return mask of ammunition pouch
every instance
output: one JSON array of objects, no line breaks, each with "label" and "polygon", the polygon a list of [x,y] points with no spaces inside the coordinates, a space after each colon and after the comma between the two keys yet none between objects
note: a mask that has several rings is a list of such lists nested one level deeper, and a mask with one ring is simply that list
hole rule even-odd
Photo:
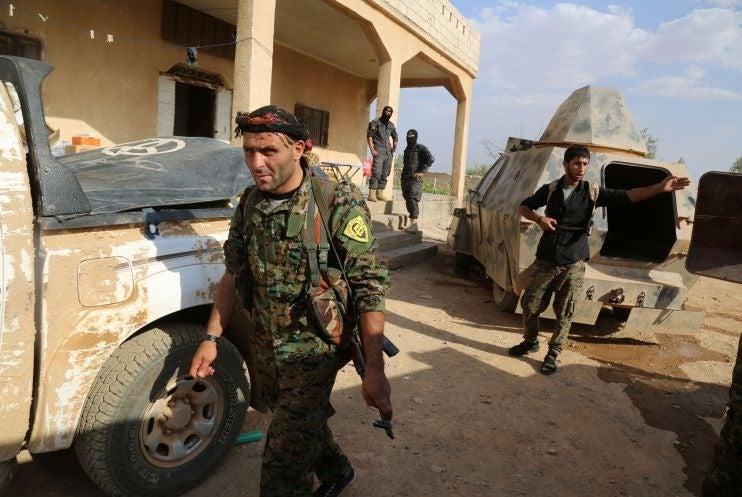
[{"label": "ammunition pouch", "polygon": [[353,331],[356,325],[355,314],[351,309],[352,303],[348,286],[340,270],[333,268],[328,268],[325,274],[320,277],[318,287],[310,284],[307,294],[309,308],[322,339],[341,348],[345,348],[350,342]]}]

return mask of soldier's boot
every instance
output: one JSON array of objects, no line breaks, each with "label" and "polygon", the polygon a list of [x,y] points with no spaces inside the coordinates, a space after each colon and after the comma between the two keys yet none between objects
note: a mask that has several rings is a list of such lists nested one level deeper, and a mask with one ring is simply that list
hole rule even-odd
[{"label": "soldier's boot", "polygon": [[415,234],[418,232],[418,227],[417,220],[413,218],[412,217],[410,225],[406,228],[404,230],[406,233]]},{"label": "soldier's boot", "polygon": [[557,358],[558,354],[555,350],[550,349],[548,353],[545,357],[540,369],[541,373],[545,375],[551,375],[555,373],[557,369]]},{"label": "soldier's boot", "polygon": [[508,352],[510,356],[520,357],[531,352],[536,352],[540,349],[538,340],[531,342],[532,341],[523,340],[521,343],[510,348]]},{"label": "soldier's boot", "polygon": [[368,194],[367,201],[373,202],[377,201],[377,190],[374,189],[370,189]]},{"label": "soldier's boot", "polygon": [[384,196],[384,190],[382,189],[377,189],[376,192],[376,200],[381,201],[386,201],[391,200]]},{"label": "soldier's boot", "polygon": [[336,497],[340,495],[343,490],[355,480],[356,474],[352,467],[350,474],[338,481],[332,482],[324,482],[317,488],[313,494],[313,497]]}]

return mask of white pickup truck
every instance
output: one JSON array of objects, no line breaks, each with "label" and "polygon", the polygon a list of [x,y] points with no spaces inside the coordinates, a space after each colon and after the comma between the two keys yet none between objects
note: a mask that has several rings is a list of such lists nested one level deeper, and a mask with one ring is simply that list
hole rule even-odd
[{"label": "white pickup truck", "polygon": [[226,237],[233,198],[251,181],[239,149],[213,139],[173,137],[155,138],[58,158],[51,156],[41,97],[41,83],[52,67],[39,61],[0,56],[0,400],[0,492],[9,485],[18,452],[25,449],[34,454],[62,450],[74,445],[80,464],[95,483],[112,496],[140,497],[173,496],[191,489],[208,476],[227,453],[240,429],[249,403],[250,389],[243,355],[228,340],[221,341],[215,376],[201,380],[188,376],[189,359],[204,334],[204,326],[223,268],[222,244]]}]

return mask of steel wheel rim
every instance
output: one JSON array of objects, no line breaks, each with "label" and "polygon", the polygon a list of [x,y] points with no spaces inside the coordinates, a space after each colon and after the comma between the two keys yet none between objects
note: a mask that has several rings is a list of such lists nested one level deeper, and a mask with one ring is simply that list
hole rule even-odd
[{"label": "steel wheel rim", "polygon": [[222,417],[225,405],[220,384],[212,377],[205,379],[194,379],[188,375],[171,382],[154,396],[154,400],[149,402],[140,420],[138,434],[140,448],[144,458],[152,465],[165,468],[177,467],[195,458],[208,446],[216,431],[219,421]]}]

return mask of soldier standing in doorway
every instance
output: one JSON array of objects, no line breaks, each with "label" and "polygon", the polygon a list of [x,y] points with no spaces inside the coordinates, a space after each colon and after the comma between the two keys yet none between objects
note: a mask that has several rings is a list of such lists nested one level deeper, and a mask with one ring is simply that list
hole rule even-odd
[{"label": "soldier standing in doorway", "polygon": [[382,116],[369,122],[367,133],[367,140],[369,148],[373,157],[372,166],[372,172],[369,184],[369,188],[368,201],[387,201],[383,194],[391,168],[394,153],[396,150],[398,142],[398,137],[395,126],[390,119],[393,113],[393,109],[389,106],[385,106],[382,111]]}]

